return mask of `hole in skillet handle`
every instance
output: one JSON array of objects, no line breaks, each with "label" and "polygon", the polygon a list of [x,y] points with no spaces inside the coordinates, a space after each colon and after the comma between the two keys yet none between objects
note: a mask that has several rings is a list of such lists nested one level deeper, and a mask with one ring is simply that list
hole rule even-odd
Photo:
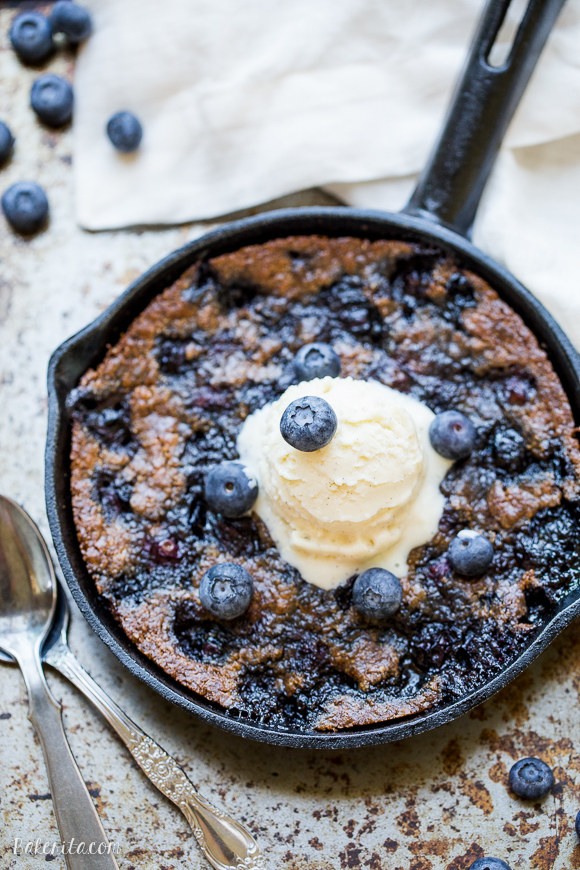
[{"label": "hole in skillet handle", "polygon": [[476,30],[463,68],[438,138],[404,213],[433,221],[469,238],[480,199],[506,131],[546,41],[565,0],[529,0],[503,66],[494,66],[489,58],[513,0],[488,0]]},{"label": "hole in skillet handle", "polygon": [[512,0],[509,9],[505,9],[506,14],[500,26],[496,36],[485,57],[486,62],[492,67],[499,69],[503,68],[508,64],[517,33],[521,25],[529,4],[529,0]]}]

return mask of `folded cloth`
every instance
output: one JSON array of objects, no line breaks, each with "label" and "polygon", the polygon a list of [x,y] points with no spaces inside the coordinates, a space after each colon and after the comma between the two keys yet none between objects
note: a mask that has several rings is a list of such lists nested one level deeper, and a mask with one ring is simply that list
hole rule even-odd
[{"label": "folded cloth", "polygon": [[[75,162],[78,221],[88,230],[166,224],[216,217],[313,186],[325,186],[349,204],[396,209],[402,206],[433,142],[482,5],[481,0],[329,0],[213,0],[169,0],[162,6],[152,0],[89,0],[96,27],[80,54],[76,71]],[[478,217],[474,239],[492,255],[500,259],[567,321],[580,305],[566,295],[578,260],[576,241],[580,228],[580,209],[573,200],[580,176],[580,0],[567,0],[508,134]],[[122,108],[136,113],[145,130],[141,147],[133,156],[116,153],[104,133],[107,119]],[[507,44],[513,32],[522,3],[512,3],[504,36]],[[580,345],[580,321],[575,334]]]}]

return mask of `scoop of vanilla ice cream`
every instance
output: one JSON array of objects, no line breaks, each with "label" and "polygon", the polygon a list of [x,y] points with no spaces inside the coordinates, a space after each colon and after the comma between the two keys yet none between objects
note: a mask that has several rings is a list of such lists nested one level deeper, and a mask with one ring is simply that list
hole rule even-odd
[{"label": "scoop of vanilla ice cream", "polygon": [[[240,458],[259,482],[259,495],[254,509],[267,526],[283,557],[300,571],[306,581],[327,589],[337,586],[354,573],[379,565],[400,576],[405,573],[408,553],[414,547],[429,540],[436,531],[445,501],[438,487],[451,463],[437,454],[429,443],[428,430],[434,414],[417,400],[374,381],[327,377],[293,385],[278,399],[248,416],[237,439]],[[289,403],[306,395],[321,396],[331,405],[338,419],[337,433],[328,445],[309,454],[291,447],[280,435],[280,419]]]}]

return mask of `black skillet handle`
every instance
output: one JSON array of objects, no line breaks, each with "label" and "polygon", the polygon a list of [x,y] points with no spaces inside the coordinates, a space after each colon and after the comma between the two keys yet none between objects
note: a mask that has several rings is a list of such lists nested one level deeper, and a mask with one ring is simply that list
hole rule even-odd
[{"label": "black skillet handle", "polygon": [[438,140],[404,212],[421,216],[451,227],[463,235],[469,236],[481,195],[508,125],[526,86],[550,31],[565,0],[530,0],[516,34],[507,60],[500,66],[492,66],[487,60],[512,0],[488,0],[477,29]]}]

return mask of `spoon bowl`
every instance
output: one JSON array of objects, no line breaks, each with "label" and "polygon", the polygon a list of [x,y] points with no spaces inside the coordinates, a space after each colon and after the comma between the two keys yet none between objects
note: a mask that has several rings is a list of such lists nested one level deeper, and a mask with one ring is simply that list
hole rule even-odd
[{"label": "spoon bowl", "polygon": [[19,506],[4,496],[0,496],[0,646],[4,652],[18,658],[17,651],[22,644],[40,646],[51,625],[56,605],[56,582],[50,557],[46,545],[28,516]]}]

